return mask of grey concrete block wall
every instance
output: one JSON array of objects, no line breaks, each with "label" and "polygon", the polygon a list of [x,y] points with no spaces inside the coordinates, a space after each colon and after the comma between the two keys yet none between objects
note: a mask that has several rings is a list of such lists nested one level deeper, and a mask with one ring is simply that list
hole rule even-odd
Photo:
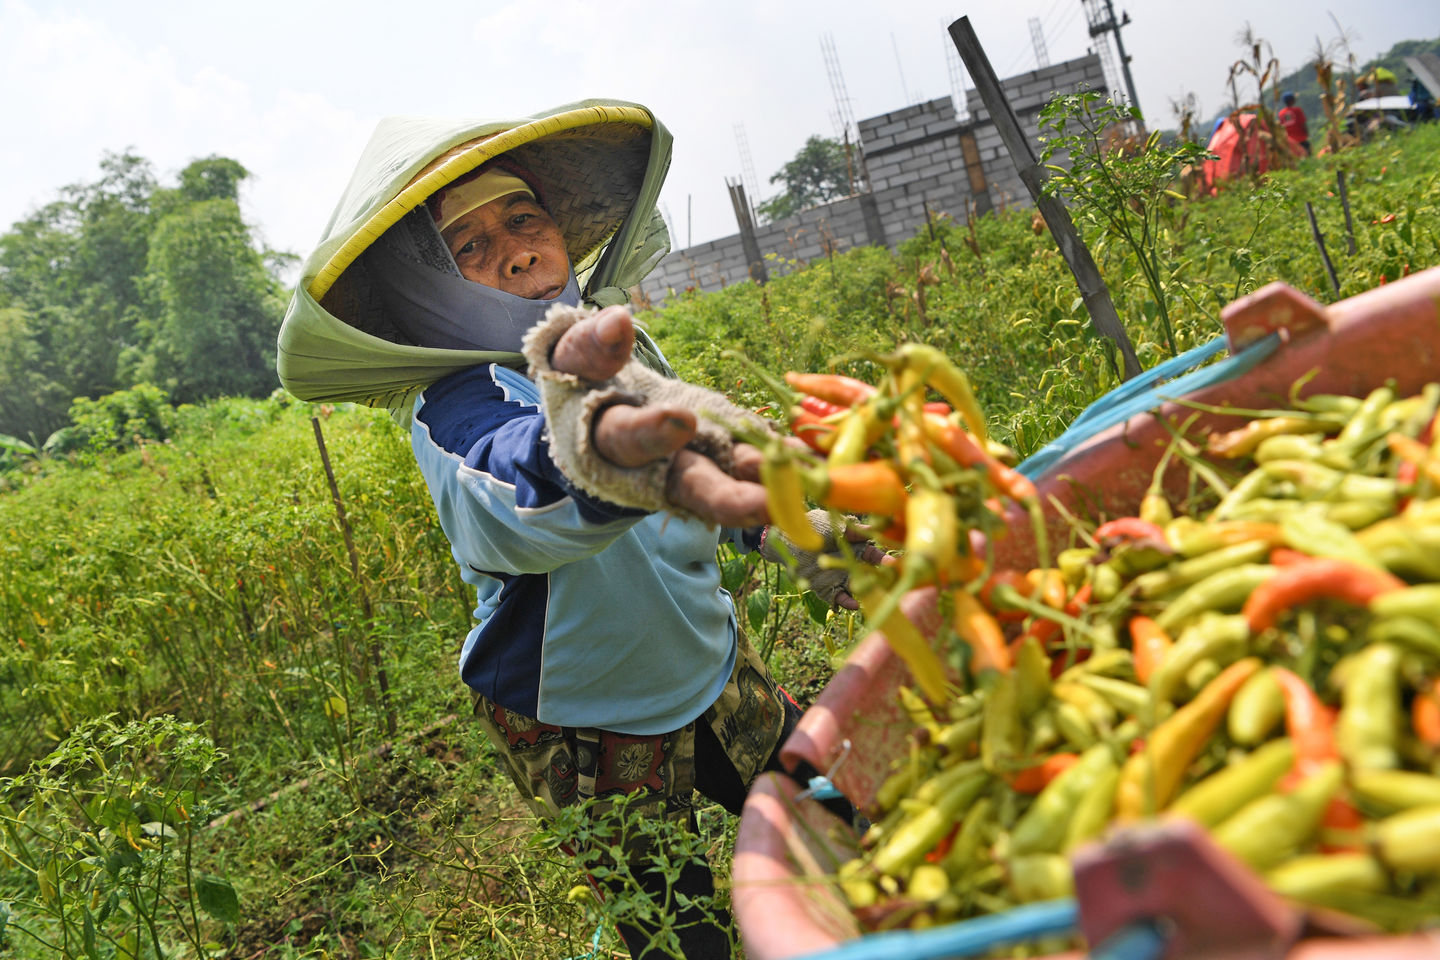
[{"label": "grey concrete block wall", "polygon": [[[996,128],[974,89],[966,96],[967,118],[959,121],[949,96],[859,121],[858,128],[875,205],[886,244],[892,248],[925,227],[927,210],[965,223],[973,200],[961,142],[962,132],[973,134],[992,208],[998,210],[1032,203]],[[871,243],[860,197],[850,197],[805,210],[787,219],[757,227],[756,238],[770,276],[782,275],[796,263]],[[708,292],[748,279],[748,266],[739,234],[670,253],[640,286],[641,298],[659,306],[671,293],[691,289]],[[1024,131],[1036,143],[1040,108],[1057,93],[1089,88],[1105,90],[1106,84],[1099,57],[1094,54],[1002,80],[1002,87]]]}]

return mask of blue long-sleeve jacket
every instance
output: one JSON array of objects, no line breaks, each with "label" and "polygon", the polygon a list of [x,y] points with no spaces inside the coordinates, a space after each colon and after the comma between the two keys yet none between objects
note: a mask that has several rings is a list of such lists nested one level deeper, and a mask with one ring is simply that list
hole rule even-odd
[{"label": "blue long-sleeve jacket", "polygon": [[721,587],[715,556],[720,534],[714,527],[666,514],[644,514],[590,498],[569,484],[550,459],[537,387],[520,373],[497,365],[475,367],[442,379],[424,390],[413,409],[412,446],[464,579],[477,588],[476,624],[465,639],[459,669],[466,684],[502,706],[555,725],[599,728],[638,735],[663,733],[684,726],[710,706],[726,683],[737,655],[737,627],[732,599]]}]

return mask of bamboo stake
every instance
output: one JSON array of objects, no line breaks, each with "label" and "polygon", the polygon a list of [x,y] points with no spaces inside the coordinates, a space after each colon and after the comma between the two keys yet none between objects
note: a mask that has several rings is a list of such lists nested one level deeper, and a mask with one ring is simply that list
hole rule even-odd
[{"label": "bamboo stake", "polygon": [[1057,197],[1045,195],[1042,188],[1048,173],[1039,163],[1032,146],[1004,95],[1002,87],[967,17],[962,17],[950,24],[949,33],[998,131],[1023,182],[1044,219],[1076,281],[1096,332],[1114,342],[1123,359],[1123,378],[1127,380],[1140,374],[1142,369],[1131,342],[1093,257],[1076,230],[1066,207]]},{"label": "bamboo stake", "polygon": [[1306,201],[1305,206],[1312,234],[1315,241],[1335,295],[1339,296],[1340,289],[1336,273],[1326,248],[1323,236],[1320,230],[1314,212],[1311,201]]},{"label": "bamboo stake", "polygon": [[362,609],[366,622],[368,654],[377,679],[384,708],[387,735],[395,736],[397,725],[395,711],[389,695],[388,675],[381,662],[378,643],[368,632],[373,618],[368,592],[360,575],[358,557],[351,528],[330,461],[319,418],[312,416],[312,424],[323,467],[327,478],[346,546],[352,571],[360,597]]}]

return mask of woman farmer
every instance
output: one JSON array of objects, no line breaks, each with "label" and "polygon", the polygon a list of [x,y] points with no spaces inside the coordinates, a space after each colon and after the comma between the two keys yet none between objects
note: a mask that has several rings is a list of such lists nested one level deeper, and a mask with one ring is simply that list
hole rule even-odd
[{"label": "woman farmer", "polygon": [[[645,108],[624,102],[586,101],[515,122],[457,122],[392,117],[380,123],[301,278],[279,336],[278,370],[285,387],[301,398],[388,406],[411,429],[412,446],[461,572],[477,593],[476,622],[461,646],[460,673],[474,695],[477,716],[524,798],[542,815],[587,800],[631,796],[630,809],[693,829],[695,790],[738,814],[748,786],[763,769],[779,769],[778,748],[800,712],[741,636],[731,599],[721,586],[714,554],[722,535],[773,559],[755,449],[736,444],[727,470],[689,446],[698,428],[695,413],[683,407],[631,401],[597,406],[582,429],[548,423],[521,350],[526,333],[557,304],[604,306],[560,334],[547,358],[554,370],[599,382],[635,361],[673,377],[654,343],[632,324],[625,293],[668,251],[668,236],[654,205],[669,161],[670,136]],[[589,493],[557,466],[553,437],[586,436],[600,458],[623,469],[659,470],[666,510],[642,510]],[[686,958],[730,956],[728,923],[692,905],[673,920]],[[624,849],[633,872],[657,903],[670,902],[663,877],[645,871],[645,841],[636,838]],[[649,956],[658,923],[643,916],[619,927],[632,954]],[[678,891],[700,899],[714,889],[707,867],[691,862],[679,874]],[[833,602],[850,604],[841,581],[823,586]]]}]

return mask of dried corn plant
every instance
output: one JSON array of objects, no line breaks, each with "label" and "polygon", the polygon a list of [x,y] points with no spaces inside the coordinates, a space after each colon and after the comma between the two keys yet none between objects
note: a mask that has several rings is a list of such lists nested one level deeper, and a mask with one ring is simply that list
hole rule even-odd
[{"label": "dried corn plant", "polygon": [[[1246,172],[1295,166],[1296,156],[1289,148],[1288,137],[1281,128],[1274,114],[1266,105],[1266,87],[1270,85],[1272,102],[1278,102],[1280,98],[1279,82],[1280,65],[1269,42],[1257,37],[1248,22],[1237,38],[1238,44],[1248,51],[1248,58],[1242,57],[1231,64],[1228,81],[1231,93],[1231,100],[1236,106],[1229,118],[1239,132],[1237,149],[1247,168],[1253,163],[1257,169]],[[1247,76],[1252,79],[1256,88],[1255,99],[1247,104],[1240,95],[1240,80]],[[1240,114],[1252,111],[1257,121],[1247,125],[1240,122]]]},{"label": "dried corn plant", "polygon": [[[1358,136],[1348,131],[1343,118],[1349,103],[1343,76],[1337,79],[1333,54],[1334,48],[1339,44],[1343,44],[1348,52],[1348,46],[1342,39],[1327,46],[1317,39],[1314,63],[1317,80],[1320,88],[1320,101],[1326,117],[1325,145],[1321,152],[1336,153],[1345,148],[1356,146],[1360,142]],[[1353,55],[1351,55],[1351,74],[1353,75]]]}]

